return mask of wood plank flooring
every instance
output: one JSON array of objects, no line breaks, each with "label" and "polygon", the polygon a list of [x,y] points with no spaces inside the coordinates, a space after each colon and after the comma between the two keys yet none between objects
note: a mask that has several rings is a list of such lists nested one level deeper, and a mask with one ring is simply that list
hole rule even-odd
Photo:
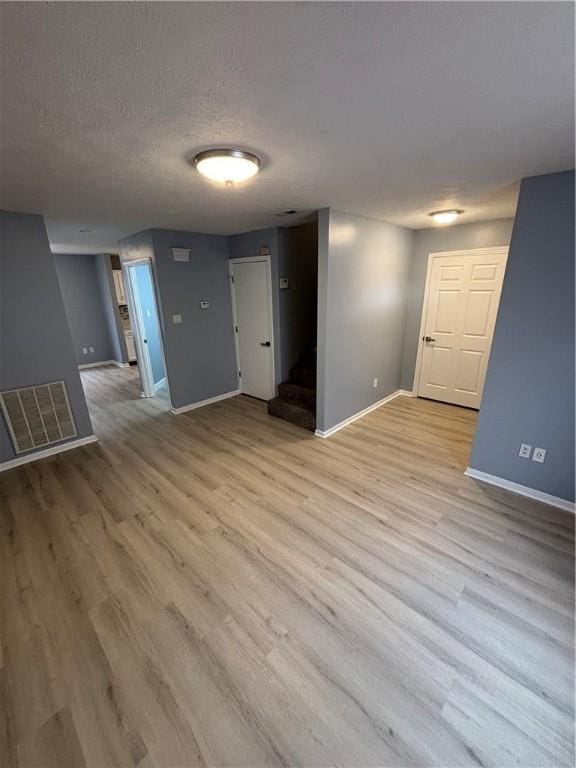
[{"label": "wood plank flooring", "polygon": [[162,399],[140,400],[135,371],[108,367],[82,372],[99,443],[0,475],[1,646],[0,655],[0,763],[7,766],[573,766],[574,518],[569,514],[480,485],[463,475],[475,426],[474,412],[422,400],[400,397],[325,441],[267,415],[265,404],[242,396],[174,417]]}]

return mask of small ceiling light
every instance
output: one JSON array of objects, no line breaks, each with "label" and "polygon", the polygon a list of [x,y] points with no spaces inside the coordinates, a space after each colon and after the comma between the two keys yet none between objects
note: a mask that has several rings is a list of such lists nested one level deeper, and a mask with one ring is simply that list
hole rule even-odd
[{"label": "small ceiling light", "polygon": [[428,215],[438,224],[449,224],[454,222],[460,215],[464,211],[452,209],[450,210],[445,210],[441,211],[433,212]]},{"label": "small ceiling light", "polygon": [[230,186],[244,182],[256,175],[260,168],[260,159],[251,153],[237,149],[214,149],[201,152],[194,157],[193,163],[199,173],[211,180]]},{"label": "small ceiling light", "polygon": [[89,233],[93,230],[89,229],[82,228],[78,230],[80,233],[85,234]]}]

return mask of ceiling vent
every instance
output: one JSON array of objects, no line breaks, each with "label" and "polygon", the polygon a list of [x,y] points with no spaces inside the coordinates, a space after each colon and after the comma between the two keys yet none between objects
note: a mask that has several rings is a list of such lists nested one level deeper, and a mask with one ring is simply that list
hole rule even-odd
[{"label": "ceiling vent", "polygon": [[289,209],[289,210],[277,212],[274,215],[278,217],[287,217],[295,215],[295,214],[299,213],[298,211],[293,209]]},{"label": "ceiling vent", "polygon": [[65,381],[58,381],[52,383],[0,392],[0,402],[16,454],[62,441],[77,436],[76,427],[70,405]]}]

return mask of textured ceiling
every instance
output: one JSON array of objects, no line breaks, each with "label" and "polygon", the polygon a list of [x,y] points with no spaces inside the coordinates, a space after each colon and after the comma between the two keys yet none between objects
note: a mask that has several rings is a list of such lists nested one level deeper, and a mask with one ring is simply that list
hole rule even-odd
[{"label": "textured ceiling", "polygon": [[[53,250],[110,250],[119,237],[150,226],[228,233],[288,222],[273,215],[288,208],[308,212],[328,205],[415,228],[429,226],[428,211],[455,206],[466,210],[462,222],[513,215],[519,178],[573,167],[574,53],[574,7],[570,2],[268,3],[15,2],[1,4],[2,41],[2,207],[45,214]],[[210,145],[239,145],[257,152],[264,160],[262,174],[242,189],[215,189],[186,164],[186,156]]]}]

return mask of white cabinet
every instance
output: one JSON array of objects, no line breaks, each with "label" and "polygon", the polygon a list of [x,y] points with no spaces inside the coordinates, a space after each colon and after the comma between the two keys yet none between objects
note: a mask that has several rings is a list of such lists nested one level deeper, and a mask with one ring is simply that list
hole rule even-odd
[{"label": "white cabinet", "polygon": [[132,332],[125,334],[126,346],[127,348],[128,358],[130,362],[134,361],[137,359],[135,346],[134,339]]},{"label": "white cabinet", "polygon": [[122,270],[114,269],[113,274],[114,284],[117,302],[118,304],[125,305],[127,304],[127,301],[125,293],[123,275]]}]

